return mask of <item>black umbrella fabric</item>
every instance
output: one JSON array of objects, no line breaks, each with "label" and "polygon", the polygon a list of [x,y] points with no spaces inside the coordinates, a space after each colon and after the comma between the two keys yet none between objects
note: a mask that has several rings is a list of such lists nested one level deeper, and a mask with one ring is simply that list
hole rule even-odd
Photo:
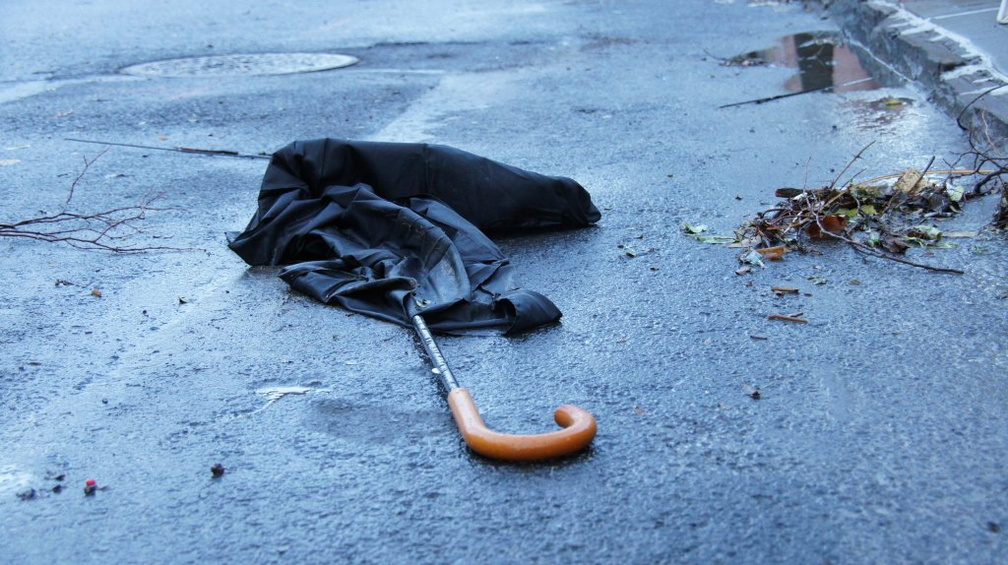
[{"label": "black umbrella fabric", "polygon": [[572,179],[533,173],[443,145],[319,140],[294,142],[274,154],[262,182],[257,211],[244,232],[231,238],[230,247],[250,265],[286,265],[279,275],[294,288],[324,302],[409,327],[414,314],[421,314],[433,330],[448,333],[520,332],[559,320],[561,313],[551,301],[540,294],[517,287],[514,267],[482,230],[491,233],[587,227],[601,219],[586,190]]}]

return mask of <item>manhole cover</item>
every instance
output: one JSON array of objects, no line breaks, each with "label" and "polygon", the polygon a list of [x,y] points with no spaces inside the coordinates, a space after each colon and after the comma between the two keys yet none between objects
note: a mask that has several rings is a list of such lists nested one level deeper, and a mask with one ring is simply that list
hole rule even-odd
[{"label": "manhole cover", "polygon": [[268,53],[264,54],[237,54],[176,59],[139,64],[124,68],[120,72],[131,75],[169,77],[276,75],[322,71],[340,68],[352,65],[360,61],[355,57],[337,54],[299,53]]}]

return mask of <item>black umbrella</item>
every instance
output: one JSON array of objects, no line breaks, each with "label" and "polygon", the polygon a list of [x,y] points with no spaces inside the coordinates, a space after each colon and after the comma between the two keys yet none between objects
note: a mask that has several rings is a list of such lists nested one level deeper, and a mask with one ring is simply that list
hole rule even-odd
[{"label": "black umbrella", "polygon": [[261,185],[258,210],[244,232],[231,238],[230,247],[251,265],[286,265],[279,275],[293,287],[321,301],[392,322],[414,327],[447,390],[453,414],[469,446],[479,453],[500,459],[535,460],[570,454],[584,448],[595,435],[596,424],[590,413],[568,404],[558,409],[554,417],[564,430],[536,436],[514,436],[495,433],[485,428],[467,390],[458,386],[429,329],[449,333],[520,332],[559,320],[561,313],[546,296],[517,287],[513,265],[483,232],[579,228],[594,223],[601,217],[584,188],[571,179],[529,172],[449,147],[424,144],[358,142],[324,139],[292,143],[274,154]]}]

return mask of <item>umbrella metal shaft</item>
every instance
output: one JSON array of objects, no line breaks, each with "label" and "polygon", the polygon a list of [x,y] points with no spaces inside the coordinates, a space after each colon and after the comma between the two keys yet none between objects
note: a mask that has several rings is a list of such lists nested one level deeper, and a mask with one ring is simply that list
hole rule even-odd
[{"label": "umbrella metal shaft", "polygon": [[416,313],[412,318],[413,325],[429,358],[448,393],[448,403],[456,423],[467,444],[476,452],[491,458],[514,461],[538,461],[571,455],[584,449],[593,439],[597,430],[596,421],[590,413],[576,406],[563,405],[555,411],[554,418],[561,430],[535,435],[515,435],[500,433],[487,428],[472,397],[467,389],[460,386],[454,377],[422,316]]},{"label": "umbrella metal shaft", "polygon": [[424,349],[435,368],[434,370],[438,375],[446,390],[449,392],[460,387],[439,348],[436,343],[432,334],[421,315],[415,314],[412,318],[414,327],[420,337]]}]

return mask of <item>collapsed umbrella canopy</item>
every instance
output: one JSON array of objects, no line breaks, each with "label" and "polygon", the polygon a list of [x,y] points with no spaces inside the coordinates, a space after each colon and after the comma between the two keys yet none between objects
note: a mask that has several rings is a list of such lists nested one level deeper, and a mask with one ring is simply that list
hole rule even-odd
[{"label": "collapsed umbrella canopy", "polygon": [[407,326],[415,314],[422,314],[432,329],[453,334],[493,330],[511,334],[559,320],[561,313],[544,295],[517,287],[514,268],[500,250],[484,233],[587,227],[601,218],[585,189],[572,179],[542,175],[513,167],[449,147],[425,144],[364,142],[323,139],[294,142],[274,154],[262,182],[257,211],[244,232],[231,238],[230,247],[250,265],[286,265],[279,275],[291,286],[323,302]]}]

